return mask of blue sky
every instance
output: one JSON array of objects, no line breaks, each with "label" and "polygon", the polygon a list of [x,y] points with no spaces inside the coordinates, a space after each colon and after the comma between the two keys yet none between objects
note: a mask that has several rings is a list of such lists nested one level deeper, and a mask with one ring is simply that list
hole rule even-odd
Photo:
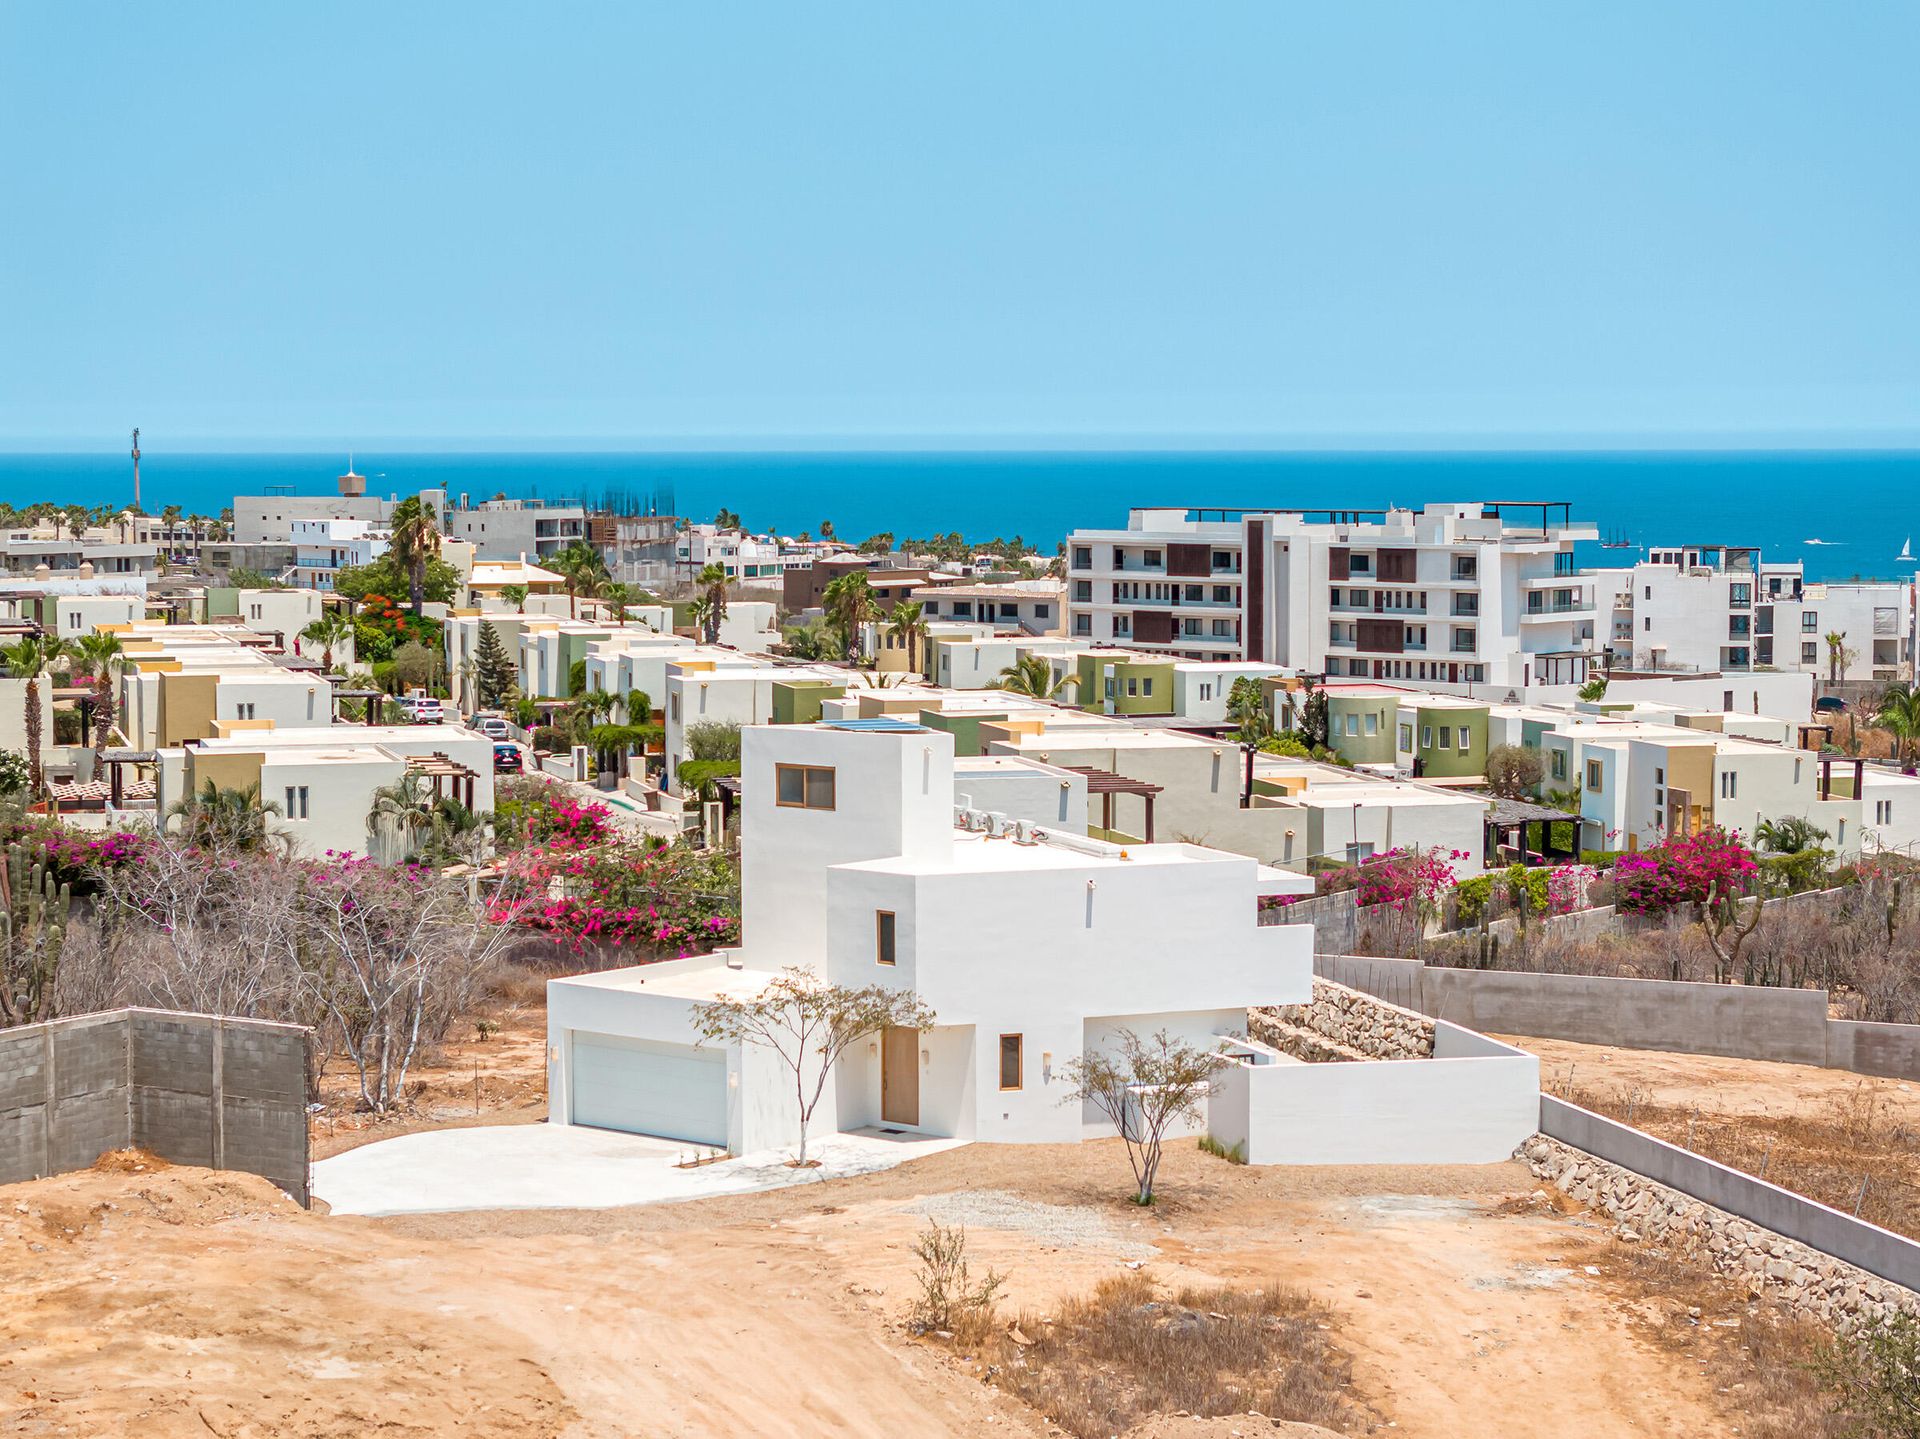
[{"label": "blue sky", "polygon": [[1406,441],[1911,443],[1920,433],[1920,84],[1920,4],[1889,3],[1246,3],[622,5],[28,5],[0,5],[0,446],[119,444],[132,423],[163,442],[596,442],[889,440],[1388,444]]}]

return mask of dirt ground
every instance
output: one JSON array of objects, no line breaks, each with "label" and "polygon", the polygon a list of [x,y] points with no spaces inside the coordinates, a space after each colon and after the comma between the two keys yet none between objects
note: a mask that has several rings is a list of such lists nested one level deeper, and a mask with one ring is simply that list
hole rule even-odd
[{"label": "dirt ground", "polygon": [[1569,1082],[1582,1093],[1639,1091],[1649,1102],[1668,1107],[1696,1107],[1721,1117],[1819,1118],[1867,1094],[1906,1127],[1920,1132],[1920,1084],[1805,1065],[1622,1048],[1515,1036],[1498,1036],[1541,1057],[1542,1088],[1561,1095]]},{"label": "dirt ground", "polygon": [[1542,1057],[1542,1088],[1594,1110],[1902,1234],[1920,1238],[1920,1084],[1809,1066],[1613,1048],[1542,1040],[1513,1039]]},{"label": "dirt ground", "polygon": [[[1333,1308],[1334,1341],[1354,1357],[1355,1433],[1631,1436],[1749,1432],[1740,1396],[1709,1369],[1710,1350],[1754,1321],[1740,1298],[1693,1316],[1646,1277],[1603,1225],[1553,1206],[1519,1165],[1426,1169],[1257,1169],[1227,1165],[1184,1142],[1168,1153],[1161,1204],[1146,1213],[1124,1203],[1125,1162],[1114,1141],[1067,1147],[970,1146],[878,1174],[756,1195],[622,1210],[477,1213],[378,1220],[307,1215],[254,1178],[131,1162],[0,1191],[0,1432],[67,1436],[431,1436],[956,1435],[1058,1433],[945,1347],[905,1328],[916,1270],[909,1250],[928,1210],[966,1225],[973,1262],[1008,1274],[1005,1309],[1038,1311],[1131,1265],[1164,1282],[1294,1283]],[[1280,1432],[1263,1420],[1193,1421],[1168,1417],[1133,1432],[1196,1439]]]},{"label": "dirt ground", "polygon": [[[333,1056],[322,1071],[319,1100],[325,1108],[310,1117],[311,1154],[316,1161],[364,1144],[422,1130],[460,1125],[539,1122],[546,1117],[546,1020],[544,1004],[536,1000],[499,1004],[463,1026],[449,1041],[428,1052],[408,1073],[409,1102],[401,1114],[380,1118],[358,1112],[359,1095],[356,1071],[347,1056]],[[491,1029],[483,1036],[478,1025],[482,1017]]]}]

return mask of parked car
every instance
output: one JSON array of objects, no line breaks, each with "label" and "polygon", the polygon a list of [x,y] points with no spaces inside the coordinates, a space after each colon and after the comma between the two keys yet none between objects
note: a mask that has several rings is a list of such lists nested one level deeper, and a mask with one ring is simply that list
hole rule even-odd
[{"label": "parked car", "polygon": [[498,742],[506,741],[511,737],[507,723],[502,717],[495,715],[485,715],[477,718],[475,722],[475,729]]},{"label": "parked car", "polygon": [[438,724],[444,721],[444,708],[441,700],[437,697],[408,695],[400,698],[398,703],[408,722],[414,724]]},{"label": "parked car", "polygon": [[507,742],[497,742],[493,748],[495,773],[520,772],[523,768],[522,753],[518,745]]},{"label": "parked car", "polygon": [[1847,708],[1845,700],[1838,696],[1826,695],[1816,699],[1814,705],[1816,712],[1831,713],[1838,713],[1845,712]]}]

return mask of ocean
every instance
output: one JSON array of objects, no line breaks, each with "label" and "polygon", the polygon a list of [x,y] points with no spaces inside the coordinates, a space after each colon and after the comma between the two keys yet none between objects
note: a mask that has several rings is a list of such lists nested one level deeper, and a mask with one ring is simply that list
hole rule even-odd
[{"label": "ocean", "polygon": [[[1473,499],[1569,501],[1604,537],[1636,545],[1728,544],[1761,547],[1769,560],[1804,560],[1809,579],[1911,578],[1915,567],[1898,559],[1905,540],[1920,536],[1920,451],[1284,452],[1100,452],[910,452],[356,453],[354,463],[375,493],[401,494],[436,486],[458,495],[622,500],[707,520],[724,506],[753,528],[817,532],[823,519],[852,541],[887,529],[904,538],[958,530],[972,540],[1019,535],[1048,552],[1073,527],[1123,526],[1129,506],[1361,508]],[[216,516],[234,497],[284,485],[294,493],[331,494],[345,454],[170,453],[156,445],[142,455],[142,498],[150,512],[175,503],[185,512]],[[130,462],[124,453],[0,454],[0,501],[131,502]],[[1582,564],[1625,564],[1631,550],[1583,544]]]}]

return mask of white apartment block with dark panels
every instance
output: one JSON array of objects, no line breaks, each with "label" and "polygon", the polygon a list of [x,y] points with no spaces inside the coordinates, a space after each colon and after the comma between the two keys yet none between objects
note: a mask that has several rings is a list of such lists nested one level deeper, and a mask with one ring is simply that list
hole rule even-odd
[{"label": "white apartment block with dark panels", "polygon": [[1067,542],[1067,636],[1100,644],[1207,659],[1243,658],[1243,528],[1230,512],[1135,508],[1125,530],[1075,530]]},{"label": "white apartment block with dark panels", "polygon": [[1806,582],[1801,562],[1767,562],[1755,548],[1699,545],[1650,548],[1643,560],[1628,570],[1612,615],[1609,647],[1615,663],[1643,671],[1738,673],[1766,669],[1807,672],[1824,680],[1835,676],[1836,657],[1827,635],[1841,636],[1838,679],[1890,682],[1914,677],[1915,587],[1905,581]]},{"label": "white apartment block with dark panels", "polygon": [[1208,511],[1134,510],[1125,531],[1076,531],[1068,540],[1068,636],[1200,659],[1245,658],[1325,675],[1443,686],[1497,685],[1522,690],[1535,685],[1582,682],[1599,650],[1595,584],[1574,569],[1574,541],[1597,537],[1593,525],[1573,521],[1565,503],[1470,502],[1381,511]]}]

